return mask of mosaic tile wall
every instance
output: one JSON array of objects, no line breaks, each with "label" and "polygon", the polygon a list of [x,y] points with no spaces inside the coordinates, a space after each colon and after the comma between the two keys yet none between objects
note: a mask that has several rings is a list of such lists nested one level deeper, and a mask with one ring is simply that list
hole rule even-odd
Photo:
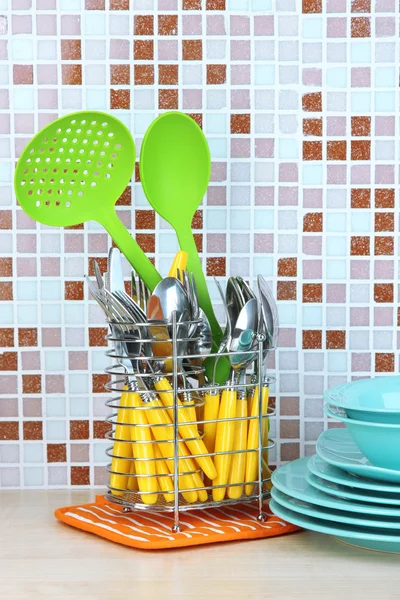
[{"label": "mosaic tile wall", "polygon": [[[278,299],[281,325],[279,349],[269,364],[278,377],[273,393],[280,416],[272,430],[279,444],[271,457],[274,463],[313,453],[316,439],[327,424],[322,411],[322,390],[351,378],[397,371],[399,362],[398,309],[398,216],[395,212],[399,171],[398,115],[399,111],[399,8],[396,0],[131,0],[0,0],[0,347],[0,488],[104,485],[104,414],[104,323],[101,313],[88,297],[82,275],[90,270],[93,257],[103,265],[110,242],[105,232],[93,223],[63,231],[38,225],[16,207],[12,189],[13,164],[32,134],[59,115],[85,108],[108,111],[122,119],[133,131],[138,151],[147,126],[163,110],[179,109],[192,115],[203,128],[209,141],[213,160],[212,179],[206,199],[195,218],[196,237],[208,276],[239,274],[251,280],[259,272],[272,282]],[[177,248],[174,232],[149,209],[137,178],[119,200],[119,215],[165,274]],[[212,280],[211,292],[221,318],[222,312]]]}]

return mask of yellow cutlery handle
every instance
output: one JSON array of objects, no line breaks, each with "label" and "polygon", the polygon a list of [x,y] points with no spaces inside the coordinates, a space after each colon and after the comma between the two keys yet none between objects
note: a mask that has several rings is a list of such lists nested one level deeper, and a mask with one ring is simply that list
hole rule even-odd
[{"label": "yellow cutlery handle", "polygon": [[219,408],[220,402],[220,396],[218,392],[214,394],[205,393],[204,414],[204,433],[203,440],[209,452],[214,452],[215,446],[215,442],[217,426],[217,422],[209,422],[218,419]]},{"label": "yellow cutlery handle", "polygon": [[141,497],[144,504],[153,504],[157,502],[158,496],[157,492],[156,463],[154,459],[154,446],[150,429],[145,410],[143,410],[144,404],[139,394],[135,392],[131,392],[132,404],[139,410],[130,410],[131,422],[138,427],[131,427],[132,432],[133,452],[135,459],[142,459],[135,461],[135,468],[138,475],[138,485],[140,492],[144,492]]},{"label": "yellow cutlery handle", "polygon": [[[170,426],[172,422],[167,412],[159,399],[155,399],[145,405],[150,409],[146,411],[148,422],[152,425],[158,425],[152,428],[152,433],[157,442],[162,455],[166,459],[174,457],[174,444],[171,442],[166,442],[161,440],[170,440],[173,436],[173,428]],[[179,490],[191,489],[198,487],[195,483],[192,475],[179,475]],[[181,459],[179,463],[179,473],[193,471],[186,459]],[[186,492],[182,491],[183,495],[187,502],[191,503],[196,502],[198,497],[197,492]],[[174,473],[174,462],[170,460],[166,460],[167,467],[171,473]],[[189,452],[182,448],[183,443],[179,443],[178,448],[179,452],[179,456],[183,456]],[[166,425],[165,428],[159,425]]]},{"label": "yellow cutlery handle", "polygon": [[131,461],[131,465],[130,472],[131,476],[129,477],[128,478],[128,485],[127,487],[129,491],[138,491],[138,484],[136,474],[135,464],[134,461]]},{"label": "yellow cutlery handle", "polygon": [[[217,424],[215,447],[215,452],[228,452],[233,450],[233,444],[235,425],[235,421],[224,421]],[[221,401],[218,418],[221,419],[231,419],[236,417],[236,411],[237,397],[236,390],[232,390],[228,389],[223,391]],[[215,455],[215,466],[217,470],[217,476],[213,481],[213,486],[222,485],[226,485],[228,481],[232,455],[230,454]],[[220,501],[224,499],[226,488],[213,489],[213,501]]]},{"label": "yellow cutlery handle", "polygon": [[[245,481],[254,481],[258,478],[259,458],[258,452],[247,452]],[[257,450],[259,447],[259,419],[253,419],[249,421],[249,428],[247,445],[247,449]],[[255,389],[251,405],[251,411],[250,415],[253,417],[259,416],[259,398],[258,385]],[[269,390],[269,386],[262,386],[262,415],[266,414],[268,409]],[[245,495],[250,496],[253,492],[254,488],[254,484],[247,484],[245,487]],[[265,418],[267,435],[268,437],[268,419]],[[263,418],[263,436],[265,435],[264,420]],[[264,444],[264,439],[262,443]]]},{"label": "yellow cutlery handle", "polygon": [[[185,443],[192,454],[208,454],[208,450],[202,439],[200,439],[198,430],[196,424],[179,425],[179,432],[182,438],[199,438],[190,440],[185,439]],[[194,458],[209,479],[214,479],[217,474],[212,458],[208,456]],[[191,413],[189,408],[179,408],[178,413],[178,423],[186,423],[191,421]],[[173,398],[172,393],[159,391],[159,395],[164,406],[172,406]],[[155,384],[156,390],[172,390],[171,384],[164,378]],[[172,421],[174,417],[174,411],[172,407],[167,411]],[[178,399],[178,403],[180,407],[184,406],[182,402]]]},{"label": "yellow cutlery handle", "polygon": [[177,253],[171,266],[170,270],[168,274],[169,277],[178,277],[178,268],[182,273],[182,270],[186,270],[186,268],[188,260],[188,253],[184,251],[181,250],[177,252]]},{"label": "yellow cutlery handle", "polygon": [[[237,499],[241,497],[243,492],[243,486],[245,476],[246,458],[247,454],[244,452],[240,452],[233,455],[231,463],[231,469],[229,479],[229,484],[242,484],[242,485],[235,485],[229,488],[228,489],[228,497],[232,499]],[[235,424],[233,450],[246,450],[247,446],[247,440],[248,420],[235,421]],[[236,417],[247,417],[248,412],[247,401],[246,397],[243,399],[238,399]]]},{"label": "yellow cutlery handle", "polygon": [[174,499],[174,490],[171,476],[170,475],[165,461],[161,460],[162,456],[161,451],[156,443],[154,446],[154,457],[157,459],[156,464],[156,471],[158,476],[159,474],[158,480],[159,486],[163,493],[166,502],[172,502]]},{"label": "yellow cutlery handle", "polygon": [[[131,432],[132,426],[116,425],[114,436],[116,439],[113,446],[113,454],[119,458],[112,458],[111,465],[110,484],[110,488],[118,488],[110,490],[113,495],[118,496],[122,496],[124,491],[128,489],[128,480],[135,478],[128,477],[131,467],[131,461],[125,459],[131,459],[133,456],[133,449],[131,441]],[[132,399],[130,393],[123,391],[120,402],[121,406],[118,411],[117,416],[118,423],[130,423],[129,414],[130,410],[126,410],[121,407],[131,406]],[[121,441],[116,440],[129,440],[129,443]]]}]

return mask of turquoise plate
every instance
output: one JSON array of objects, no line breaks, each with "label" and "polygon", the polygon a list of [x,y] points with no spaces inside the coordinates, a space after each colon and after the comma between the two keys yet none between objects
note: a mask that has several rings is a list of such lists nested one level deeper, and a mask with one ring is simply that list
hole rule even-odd
[{"label": "turquoise plate", "polygon": [[344,470],[359,476],[381,481],[387,481],[396,483],[400,483],[400,471],[373,466],[357,447],[350,434],[346,429],[331,429],[323,432],[318,439],[316,447],[317,453],[322,459],[331,464]]},{"label": "turquoise plate", "polygon": [[365,515],[378,515],[388,517],[395,517],[400,518],[400,508],[362,503],[336,498],[312,487],[306,480],[307,467],[308,457],[293,461],[282,466],[272,473],[272,483],[282,492],[300,500],[313,504],[333,509],[359,513]]},{"label": "turquoise plate", "polygon": [[343,486],[381,492],[386,492],[400,494],[400,485],[389,482],[376,481],[355,475],[330,464],[317,455],[313,455],[310,459],[307,465],[309,471],[320,478],[331,482],[340,484]]},{"label": "turquoise plate", "polygon": [[311,517],[329,521],[334,521],[338,523],[342,523],[359,527],[370,527],[380,529],[400,530],[400,520],[388,517],[384,517],[364,515],[354,515],[354,513],[347,512],[340,510],[335,510],[314,505],[295,498],[289,495],[283,493],[276,488],[272,488],[271,492],[272,498],[280,504],[289,509]]},{"label": "turquoise plate", "polygon": [[310,472],[306,474],[306,481],[313,487],[327,494],[346,499],[369,503],[382,504],[386,504],[396,506],[400,506],[400,494],[393,494],[368,490],[353,489],[347,486],[343,486],[334,482],[323,480]]},{"label": "turquoise plate", "polygon": [[396,532],[387,531],[383,534],[373,528],[351,526],[343,524],[334,523],[320,519],[306,516],[294,511],[288,509],[272,499],[269,506],[272,512],[277,516],[291,523],[310,530],[335,536],[339,540],[345,543],[366,549],[385,552],[400,553],[400,535]]}]

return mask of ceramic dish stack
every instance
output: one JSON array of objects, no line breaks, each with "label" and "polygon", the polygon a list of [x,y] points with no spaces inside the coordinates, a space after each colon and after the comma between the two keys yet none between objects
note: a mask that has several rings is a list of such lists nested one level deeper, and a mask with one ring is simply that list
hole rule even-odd
[{"label": "ceramic dish stack", "polygon": [[355,381],[326,391],[324,411],[330,417],[344,423],[345,427],[324,431],[317,443],[317,454],[309,458],[303,458],[283,466],[273,473],[272,481],[274,485],[270,507],[276,515],[304,528],[332,535],[341,541],[367,549],[400,553],[400,376],[394,376]]}]

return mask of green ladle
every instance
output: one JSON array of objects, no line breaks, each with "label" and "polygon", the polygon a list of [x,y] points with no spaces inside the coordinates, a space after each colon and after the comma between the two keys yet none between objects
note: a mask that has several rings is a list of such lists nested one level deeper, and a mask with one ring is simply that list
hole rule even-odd
[{"label": "green ladle", "polygon": [[153,265],[116,215],[114,205],[130,181],[135,163],[135,145],[129,130],[116,118],[102,112],[82,111],[65,116],[47,125],[29,142],[18,161],[14,179],[15,192],[20,205],[29,216],[39,222],[51,226],[72,226],[91,220],[97,221],[105,228],[122,252],[151,290],[162,279]]},{"label": "green ladle", "polygon": [[[223,334],[214,313],[200,259],[197,250],[191,227],[192,219],[206,192],[210,178],[211,166],[210,153],[206,138],[197,123],[188,115],[178,112],[166,112],[152,122],[143,139],[140,158],[140,170],[141,182],[146,196],[153,209],[175,229],[181,250],[188,252],[187,270],[194,273],[200,305],[208,318],[212,331],[215,351],[219,347]],[[222,358],[218,363],[215,377],[218,382],[224,382],[229,375],[229,361]],[[208,376],[212,376],[212,361],[208,360],[206,365]]]}]

